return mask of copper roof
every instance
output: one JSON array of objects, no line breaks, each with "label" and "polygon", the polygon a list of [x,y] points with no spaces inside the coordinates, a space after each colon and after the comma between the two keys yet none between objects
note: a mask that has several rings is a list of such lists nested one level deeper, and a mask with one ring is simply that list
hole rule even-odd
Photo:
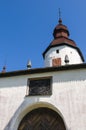
[{"label": "copper roof", "polygon": [[60,44],[58,45],[65,43],[70,45],[76,47],[76,43],[72,40],[65,37],[58,37],[58,38],[53,40],[50,45],[57,45]]},{"label": "copper roof", "polygon": [[[59,24],[54,28],[53,34],[55,40],[55,38],[58,38],[59,37],[59,35],[67,38],[69,37],[69,31],[67,27],[68,27],[62,24],[62,19],[61,22],[59,22]],[[58,35],[58,34],[60,34]]]},{"label": "copper roof", "polygon": [[68,27],[62,24],[58,24],[55,28],[56,29],[62,29],[69,30],[66,28]]}]

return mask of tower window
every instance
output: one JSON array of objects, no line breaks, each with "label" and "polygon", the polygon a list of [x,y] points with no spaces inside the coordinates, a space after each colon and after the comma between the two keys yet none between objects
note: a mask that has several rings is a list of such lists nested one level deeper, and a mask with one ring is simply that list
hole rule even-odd
[{"label": "tower window", "polygon": [[52,59],[52,66],[61,66],[61,58],[54,58],[56,59]]},{"label": "tower window", "polygon": [[56,53],[59,53],[59,50],[56,50]]}]

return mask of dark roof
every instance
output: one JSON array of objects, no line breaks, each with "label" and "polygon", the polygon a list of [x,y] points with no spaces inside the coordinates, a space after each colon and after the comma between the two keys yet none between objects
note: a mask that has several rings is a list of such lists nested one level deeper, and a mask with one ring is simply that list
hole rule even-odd
[{"label": "dark roof", "polygon": [[42,73],[53,72],[64,71],[73,70],[82,69],[86,68],[86,63],[81,63],[83,64],[68,65],[56,67],[52,67],[38,68],[26,70],[13,71],[11,72],[0,73],[0,78],[7,77],[17,76],[21,76],[31,74],[35,74]]},{"label": "dark roof", "polygon": [[58,37],[58,38],[53,40],[50,45],[56,45],[64,43],[68,43],[66,44],[76,47],[76,43],[72,40],[68,38],[61,36],[63,37]]},{"label": "dark roof", "polygon": [[[58,24],[55,28],[53,32],[53,34],[54,38],[58,37],[55,35],[62,32],[66,32],[64,33],[68,35],[65,36],[67,37],[69,36],[69,32],[67,26],[66,26],[62,24]],[[65,34],[61,35],[64,36],[64,35]]]}]

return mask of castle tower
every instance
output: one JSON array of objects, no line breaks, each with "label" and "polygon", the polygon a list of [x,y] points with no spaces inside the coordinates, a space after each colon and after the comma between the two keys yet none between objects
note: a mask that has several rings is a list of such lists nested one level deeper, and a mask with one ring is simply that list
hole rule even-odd
[{"label": "castle tower", "polygon": [[69,31],[67,27],[68,26],[63,25],[62,20],[63,19],[59,18],[58,24],[55,28],[53,32],[53,35],[54,39],[46,49],[43,54],[44,61],[45,63],[45,67],[57,66],[70,65],[75,64],[79,64],[84,62],[84,59],[82,54],[80,50],[77,46],[75,42],[73,40],[69,39]]}]

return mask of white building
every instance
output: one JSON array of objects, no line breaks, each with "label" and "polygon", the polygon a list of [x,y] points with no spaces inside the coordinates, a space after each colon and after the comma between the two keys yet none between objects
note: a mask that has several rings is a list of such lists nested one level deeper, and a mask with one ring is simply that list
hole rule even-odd
[{"label": "white building", "polygon": [[54,39],[47,48],[44,52],[43,55],[45,64],[45,68],[32,69],[22,70],[10,72],[4,72],[0,73],[0,130],[86,130],[86,63],[84,63],[84,59],[82,54],[79,48],[78,48],[73,40],[69,39],[69,32],[66,26],[62,24],[62,20],[60,18],[57,26],[55,27],[53,35],[54,35]]}]

